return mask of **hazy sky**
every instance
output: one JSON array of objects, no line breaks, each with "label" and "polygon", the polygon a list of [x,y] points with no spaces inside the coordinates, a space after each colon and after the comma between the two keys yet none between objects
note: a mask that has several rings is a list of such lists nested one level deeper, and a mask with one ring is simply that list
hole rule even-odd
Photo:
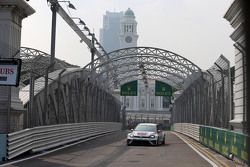
[{"label": "hazy sky", "polygon": [[[67,3],[61,1],[60,3],[71,17],[80,17],[86,23],[90,30],[95,32],[97,38],[99,41],[99,31],[102,26],[103,15],[108,11],[124,11],[130,7],[134,12],[138,23],[137,28],[139,37],[138,42],[138,46],[147,46],[160,48],[174,52],[188,59],[200,67],[205,70],[209,68],[221,54],[230,60],[232,67],[234,64],[234,51],[233,42],[229,37],[233,30],[229,23],[223,17],[233,0],[86,0],[70,0],[78,10],[67,9]],[[22,31],[22,38],[21,45],[37,49],[45,52],[50,53],[51,19],[51,12],[46,0],[31,0],[28,2],[36,11],[36,13],[23,20]],[[75,33],[62,19],[58,14],[57,19],[56,57],[76,65],[83,66],[90,62],[90,51],[85,43],[80,43],[80,39]]]}]

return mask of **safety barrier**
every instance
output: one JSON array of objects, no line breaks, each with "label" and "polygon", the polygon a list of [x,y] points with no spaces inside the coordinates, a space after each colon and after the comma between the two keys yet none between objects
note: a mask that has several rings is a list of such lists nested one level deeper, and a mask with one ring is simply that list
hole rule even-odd
[{"label": "safety barrier", "polygon": [[214,150],[227,157],[229,157],[233,155],[247,163],[248,161],[248,146],[249,148],[247,141],[248,137],[247,135],[224,129],[206,126],[200,126],[200,142],[210,148]]},{"label": "safety barrier", "polygon": [[99,135],[117,131],[121,130],[121,123],[111,122],[89,122],[87,123],[61,124],[57,125],[47,126],[43,126],[31,128],[8,134],[7,139],[7,159],[11,159],[26,152],[37,152],[45,150],[73,142],[80,140],[85,139]]},{"label": "safety barrier", "polygon": [[4,161],[6,158],[6,134],[0,134],[0,162]]},{"label": "safety barrier", "polygon": [[186,123],[175,123],[173,129],[174,127],[174,131],[184,134],[198,141],[199,141],[200,131],[200,125],[196,124]]},{"label": "safety barrier", "polygon": [[248,156],[248,150],[247,150],[249,146],[247,140],[249,140],[249,136],[239,133],[225,129],[200,125],[196,124],[186,123],[175,123],[173,126],[174,131],[181,133],[190,137],[198,141],[204,145],[229,158],[233,155],[238,158],[247,163],[249,163]]}]

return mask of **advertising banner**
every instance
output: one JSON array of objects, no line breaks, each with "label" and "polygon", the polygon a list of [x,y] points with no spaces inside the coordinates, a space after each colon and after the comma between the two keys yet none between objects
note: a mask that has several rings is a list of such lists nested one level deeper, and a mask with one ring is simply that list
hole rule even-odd
[{"label": "advertising banner", "polygon": [[156,80],[155,83],[155,96],[172,96],[172,87],[169,85],[163,82],[159,81]]},{"label": "advertising banner", "polygon": [[133,81],[123,84],[121,87],[120,95],[123,96],[137,96],[137,87],[138,83],[137,80],[135,81]]},{"label": "advertising banner", "polygon": [[21,59],[0,59],[0,86],[19,86],[20,75],[21,67]]}]

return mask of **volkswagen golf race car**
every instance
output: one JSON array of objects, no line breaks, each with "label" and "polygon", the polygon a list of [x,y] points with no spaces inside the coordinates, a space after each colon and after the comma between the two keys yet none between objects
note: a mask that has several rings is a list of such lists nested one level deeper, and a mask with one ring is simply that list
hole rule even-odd
[{"label": "volkswagen golf race car", "polygon": [[154,123],[140,123],[135,127],[134,131],[132,128],[131,133],[128,133],[127,138],[127,144],[128,146],[134,143],[143,142],[144,142],[148,143],[152,145],[156,145],[165,144],[165,133],[161,130],[159,125]]}]

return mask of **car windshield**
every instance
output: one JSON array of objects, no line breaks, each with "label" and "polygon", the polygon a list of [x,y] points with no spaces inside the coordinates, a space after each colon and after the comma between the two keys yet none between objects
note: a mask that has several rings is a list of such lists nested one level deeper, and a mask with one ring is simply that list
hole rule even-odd
[{"label": "car windshield", "polygon": [[156,132],[156,126],[154,125],[138,125],[135,129],[135,131],[143,131]]}]

